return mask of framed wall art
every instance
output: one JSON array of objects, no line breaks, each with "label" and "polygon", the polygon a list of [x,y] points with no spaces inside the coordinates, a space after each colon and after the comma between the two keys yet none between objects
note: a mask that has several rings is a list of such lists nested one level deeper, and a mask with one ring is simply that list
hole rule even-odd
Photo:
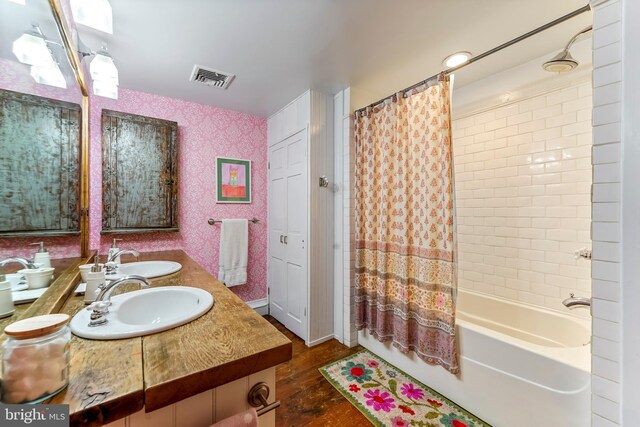
[{"label": "framed wall art", "polygon": [[220,157],[216,157],[217,192],[216,199],[216,203],[251,203],[251,160],[246,160]]}]

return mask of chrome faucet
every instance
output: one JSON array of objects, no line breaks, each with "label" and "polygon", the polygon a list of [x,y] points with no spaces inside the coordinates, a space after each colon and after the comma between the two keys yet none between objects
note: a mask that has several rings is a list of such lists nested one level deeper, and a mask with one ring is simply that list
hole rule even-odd
[{"label": "chrome faucet", "polygon": [[134,255],[138,261],[139,252],[135,250],[131,249],[122,249],[112,254],[107,260],[105,264],[106,272],[107,275],[111,275],[116,274],[117,266],[114,262],[120,255],[129,254]]},{"label": "chrome faucet", "polygon": [[566,299],[562,302],[564,306],[572,310],[579,307],[591,307],[591,298],[581,297],[575,297],[573,293],[570,293],[570,297]]},{"label": "chrome faucet", "polygon": [[2,267],[6,265],[6,264],[13,263],[13,262],[22,264],[25,268],[30,269],[36,269],[37,267],[33,262],[23,257],[11,257],[1,260],[0,261],[0,267]]},{"label": "chrome faucet", "polygon": [[137,259],[139,256],[139,252],[135,250],[131,249],[123,249],[116,252],[110,257],[107,260],[107,262],[112,262],[121,255],[128,254],[134,255]]},{"label": "chrome faucet", "polygon": [[132,282],[136,282],[140,284],[142,288],[149,288],[150,284],[148,280],[142,276],[130,275],[104,284],[98,287],[99,292],[94,302],[87,308],[93,310],[90,319],[89,326],[92,327],[106,324],[108,321],[106,316],[109,312],[108,308],[111,304],[110,297],[113,290],[122,284]]}]

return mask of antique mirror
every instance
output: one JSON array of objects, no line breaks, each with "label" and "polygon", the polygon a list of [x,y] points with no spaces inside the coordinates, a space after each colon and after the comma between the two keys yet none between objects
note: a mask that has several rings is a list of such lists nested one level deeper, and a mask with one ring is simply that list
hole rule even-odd
[{"label": "antique mirror", "polygon": [[[40,246],[32,244],[42,241],[58,274],[77,259],[88,255],[88,132],[88,98],[82,70],[70,35],[70,22],[65,19],[59,0],[0,0],[0,260],[17,256],[31,259]],[[3,272],[9,273],[24,267],[10,263],[1,268]]]}]

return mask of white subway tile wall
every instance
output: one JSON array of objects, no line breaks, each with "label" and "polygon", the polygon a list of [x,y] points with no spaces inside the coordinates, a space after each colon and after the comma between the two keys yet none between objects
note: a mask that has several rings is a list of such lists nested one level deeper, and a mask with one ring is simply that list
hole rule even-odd
[{"label": "white subway tile wall", "polygon": [[621,353],[621,297],[620,274],[621,269],[620,194],[621,155],[620,148],[621,135],[622,63],[622,35],[622,2],[613,0],[605,1],[592,1],[593,19],[593,105],[593,175],[592,236],[593,240],[592,305],[592,427],[621,425],[621,398],[620,371]]},{"label": "white subway tile wall", "polygon": [[[560,301],[572,294],[591,296],[591,261],[574,258],[574,251],[584,247],[591,248],[590,228],[591,224],[592,144],[591,125],[592,93],[590,80],[583,80],[564,88],[453,120],[454,159],[459,253],[459,287],[566,312]],[[608,203],[614,182],[610,181],[594,189],[594,196]],[[598,168],[597,175],[611,180],[617,176],[617,170]],[[615,107],[602,110],[603,115],[616,114]],[[571,314],[586,316],[588,311],[575,310]],[[610,271],[603,265],[598,267],[605,276]]]}]

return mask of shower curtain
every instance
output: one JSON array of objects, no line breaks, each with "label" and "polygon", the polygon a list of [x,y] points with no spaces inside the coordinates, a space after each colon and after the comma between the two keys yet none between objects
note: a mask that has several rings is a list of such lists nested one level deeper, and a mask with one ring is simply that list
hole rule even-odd
[{"label": "shower curtain", "polygon": [[356,326],[359,331],[365,328],[380,341],[392,341],[394,346],[404,353],[412,351],[429,364],[440,365],[454,374],[459,371],[457,342],[455,337],[456,249],[454,222],[453,163],[450,123],[450,81],[443,76],[432,86],[423,86],[395,96],[376,107],[357,113],[355,118],[356,164],[356,267],[355,284]]}]

